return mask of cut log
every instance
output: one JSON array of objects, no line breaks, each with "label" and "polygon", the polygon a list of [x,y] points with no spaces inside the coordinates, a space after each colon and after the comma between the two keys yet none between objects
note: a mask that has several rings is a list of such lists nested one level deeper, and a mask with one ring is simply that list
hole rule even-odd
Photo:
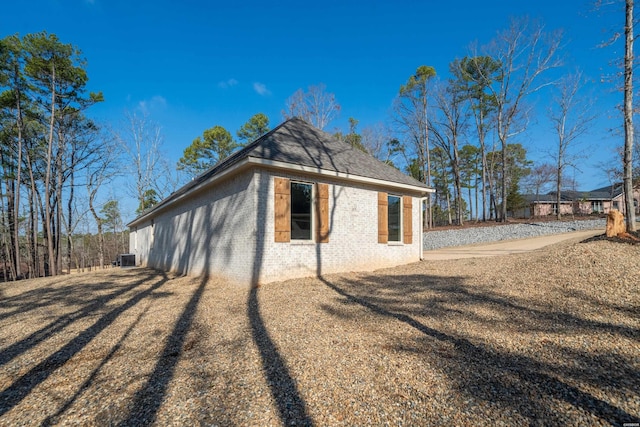
[{"label": "cut log", "polygon": [[618,235],[618,234],[626,232],[626,228],[623,215],[620,211],[616,210],[610,210],[607,217],[606,232],[606,237],[613,237]]}]

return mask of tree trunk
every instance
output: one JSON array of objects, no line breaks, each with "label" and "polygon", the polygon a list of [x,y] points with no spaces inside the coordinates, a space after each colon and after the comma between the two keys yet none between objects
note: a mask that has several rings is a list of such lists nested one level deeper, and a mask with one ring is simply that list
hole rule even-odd
[{"label": "tree trunk", "polygon": [[633,124],[633,61],[634,51],[633,47],[634,37],[633,24],[634,14],[633,10],[634,0],[626,0],[625,45],[624,70],[624,127],[625,133],[624,156],[624,188],[626,215],[626,223],[628,232],[636,231],[635,211],[633,193],[633,184],[632,179],[633,169],[632,154],[634,133]]},{"label": "tree trunk", "polygon": [[[475,180],[475,210],[476,214],[475,217],[475,221],[478,222],[479,218],[479,214],[478,207],[479,209],[478,200],[479,202],[478,195],[478,176],[476,173]],[[483,208],[484,210],[484,205]],[[484,212],[483,215],[484,217]]]},{"label": "tree trunk", "polygon": [[[2,254],[4,269],[4,280],[7,281],[11,278],[15,277],[15,271],[13,265],[11,245],[10,241],[12,236],[11,232],[7,233],[3,231],[11,228],[6,226],[10,224],[5,224],[5,218],[7,218],[4,211],[4,204],[0,202],[0,225],[2,229],[1,238],[2,251],[5,252]],[[5,198],[5,195],[3,191],[2,181],[0,181],[0,200]],[[9,274],[7,274],[6,269],[6,264],[9,260]],[[0,162],[4,163],[4,159],[0,159]]]},{"label": "tree trunk", "polygon": [[51,90],[51,106],[48,143],[47,152],[45,180],[44,186],[45,190],[44,200],[45,198],[43,217],[44,225],[43,236],[47,245],[48,271],[44,274],[55,276],[57,273],[55,269],[56,261],[54,251],[54,243],[52,233],[52,228],[51,219],[52,215],[51,196],[51,173],[53,157],[54,124],[55,120],[55,103],[56,93],[55,82],[56,78],[55,71],[55,66],[52,65]]},{"label": "tree trunk", "polygon": [[62,213],[63,209],[62,199],[63,179],[64,170],[63,169],[63,160],[65,148],[64,137],[62,129],[62,124],[59,124],[58,135],[58,147],[56,155],[56,187],[55,191],[56,195],[55,212],[55,222],[56,226],[55,241],[55,257],[57,274],[62,274],[62,258],[61,241],[63,225]]},{"label": "tree trunk", "polygon": [[482,166],[482,207],[482,221],[485,222],[486,220],[486,216],[487,206],[486,202],[487,190],[487,161],[485,147],[484,136],[484,132],[479,133],[480,145],[482,160],[481,158]]},{"label": "tree trunk", "polygon": [[98,215],[93,204],[93,201],[95,197],[96,190],[95,190],[89,194],[89,209],[93,216],[95,220],[97,225],[98,235],[98,252],[99,262],[102,269],[104,265],[105,239],[104,238],[102,224],[102,219]]},{"label": "tree trunk", "polygon": [[69,197],[67,205],[68,212],[67,215],[67,246],[66,250],[67,260],[67,273],[70,274],[71,270],[72,247],[73,245],[72,241],[73,221],[73,212],[74,186],[74,170],[75,152],[72,148],[72,152],[70,153],[71,159],[71,169],[69,177],[70,181]]},{"label": "tree trunk", "polygon": [[[5,215],[4,204],[0,204],[0,214],[2,229],[2,241],[5,253],[4,256],[5,262],[9,261],[9,271],[10,275],[9,280],[15,280],[15,276],[16,272],[15,267],[16,263],[14,259],[14,252],[12,248],[15,246],[13,229],[15,224],[13,216],[14,212],[14,193],[12,187],[15,187],[15,182],[10,178],[11,173],[8,172],[5,186],[6,188],[6,194],[2,188],[2,182],[0,182],[0,200],[7,199],[7,211]],[[4,165],[8,164],[4,156],[0,156],[0,163]]]},{"label": "tree trunk", "polygon": [[[495,195],[495,184],[493,179],[495,170],[495,161],[492,161],[490,166],[487,161],[487,174],[486,172],[489,194],[489,220],[493,220],[497,210]],[[495,145],[494,150],[495,152]]]},{"label": "tree trunk", "polygon": [[33,165],[30,158],[29,150],[25,150],[26,160],[26,164],[28,168],[30,183],[30,195],[29,199],[30,213],[30,226],[29,233],[31,237],[30,242],[31,264],[30,268],[35,276],[32,277],[40,277],[41,272],[38,254],[38,213],[37,192],[35,179],[33,171]]},{"label": "tree trunk", "polygon": [[562,166],[561,157],[559,153],[558,158],[556,186],[556,195],[557,211],[556,216],[557,214],[557,220],[561,220],[561,193],[562,171]]},{"label": "tree trunk", "polygon": [[464,215],[462,203],[462,188],[460,172],[458,146],[457,137],[453,137],[453,159],[452,166],[454,177],[454,183],[456,198],[456,205],[457,203],[456,212],[456,218],[458,225],[463,225],[464,220],[463,217]]},{"label": "tree trunk", "polygon": [[15,205],[14,220],[15,218],[14,233],[15,247],[14,247],[16,263],[16,278],[19,279],[22,277],[20,256],[19,231],[19,217],[20,197],[20,193],[22,165],[22,125],[23,127],[22,119],[21,102],[20,98],[21,94],[18,88],[17,90],[16,96],[17,100],[16,104],[17,110],[17,128],[18,134],[16,183],[15,200]]},{"label": "tree trunk", "polygon": [[[471,187],[470,182],[468,188],[467,186],[468,191],[468,195],[470,208],[470,214],[469,219],[470,221],[473,220],[474,215],[473,208],[473,203]],[[477,203],[476,205],[476,210],[477,208]],[[476,215],[477,217],[477,212]]]},{"label": "tree trunk", "polygon": [[502,195],[501,211],[500,218],[500,222],[506,222],[507,218],[507,146],[506,141],[502,141],[502,175],[501,179],[502,183],[502,187],[501,191]]}]

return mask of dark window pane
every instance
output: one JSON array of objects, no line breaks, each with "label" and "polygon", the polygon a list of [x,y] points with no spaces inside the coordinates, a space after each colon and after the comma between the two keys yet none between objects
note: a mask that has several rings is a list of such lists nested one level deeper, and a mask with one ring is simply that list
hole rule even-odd
[{"label": "dark window pane", "polygon": [[400,197],[394,196],[388,196],[388,241],[400,241],[400,233],[401,235],[400,224],[401,219],[400,216]]},{"label": "dark window pane", "polygon": [[295,182],[291,184],[291,239],[296,240],[311,240],[311,210],[312,184],[295,183]]}]

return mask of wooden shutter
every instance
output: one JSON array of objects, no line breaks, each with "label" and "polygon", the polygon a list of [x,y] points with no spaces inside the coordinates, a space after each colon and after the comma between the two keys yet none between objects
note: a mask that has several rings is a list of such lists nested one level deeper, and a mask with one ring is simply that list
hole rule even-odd
[{"label": "wooden shutter", "polygon": [[317,234],[316,238],[318,243],[329,243],[329,205],[328,207],[329,197],[328,184],[317,183],[316,202],[316,228]]},{"label": "wooden shutter", "polygon": [[285,178],[276,178],[274,180],[275,189],[274,212],[275,216],[274,220],[275,228],[275,242],[290,242],[291,228],[290,220],[291,216],[290,195],[290,180]]},{"label": "wooden shutter", "polygon": [[383,192],[379,192],[378,195],[378,243],[388,243],[388,197],[387,193]]},{"label": "wooden shutter", "polygon": [[403,242],[406,244],[412,244],[412,196],[403,196],[403,233],[404,237]]}]

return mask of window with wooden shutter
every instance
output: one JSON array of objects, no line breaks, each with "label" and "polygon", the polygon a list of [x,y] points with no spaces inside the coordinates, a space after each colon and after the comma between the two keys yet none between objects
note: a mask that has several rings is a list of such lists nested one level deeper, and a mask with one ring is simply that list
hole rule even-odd
[{"label": "window with wooden shutter", "polygon": [[291,228],[290,239],[295,240],[312,241],[314,232],[313,225],[313,197],[314,189],[312,184],[301,182],[290,182],[290,209],[291,215],[290,224]]},{"label": "window with wooden shutter", "polygon": [[388,197],[387,193],[379,192],[378,195],[378,243],[388,243]]},{"label": "window with wooden shutter", "polygon": [[329,243],[329,197],[328,184],[317,184],[316,199],[316,222],[317,234],[316,238],[318,243]]},{"label": "window with wooden shutter", "polygon": [[403,242],[406,244],[412,244],[412,196],[404,196],[403,199]]},{"label": "window with wooden shutter", "polygon": [[290,220],[291,216],[290,195],[290,180],[285,178],[276,178],[274,179],[275,189],[274,211],[275,215],[274,221],[275,225],[275,242],[289,242],[291,238],[291,225]]},{"label": "window with wooden shutter", "polygon": [[389,194],[387,198],[388,202],[388,224],[387,228],[388,236],[387,238],[388,242],[402,242],[402,197]]}]

